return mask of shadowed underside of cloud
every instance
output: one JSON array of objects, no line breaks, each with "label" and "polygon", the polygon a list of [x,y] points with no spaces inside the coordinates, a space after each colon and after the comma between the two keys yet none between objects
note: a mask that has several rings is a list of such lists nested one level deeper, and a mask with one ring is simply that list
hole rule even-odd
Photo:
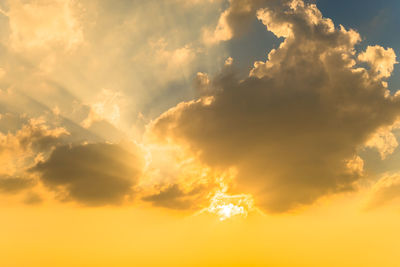
[{"label": "shadowed underside of cloud", "polygon": [[10,193],[15,194],[13,193],[18,193],[23,190],[33,187],[35,185],[35,181],[31,179],[15,177],[4,176],[6,177],[0,177],[0,192],[6,193]]},{"label": "shadowed underside of cloud", "polygon": [[199,186],[195,187],[188,192],[183,191],[178,184],[172,184],[156,193],[142,198],[142,200],[152,203],[155,206],[169,208],[179,210],[198,209],[200,205],[204,200],[204,196],[207,192],[207,188],[204,186]]},{"label": "shadowed underside of cloud", "polygon": [[128,150],[119,145],[102,143],[92,144],[73,146],[60,146],[55,149],[46,161],[39,163],[31,170],[40,174],[41,181],[51,189],[64,194],[67,200],[73,200],[88,205],[94,205],[119,204],[133,195],[135,186],[139,178],[142,166],[141,159],[136,150],[136,146]]},{"label": "shadowed underside of cloud", "polygon": [[[64,128],[60,127],[51,129],[45,122],[44,120],[40,119],[31,118],[21,125],[21,128],[19,129],[13,135],[10,131],[3,133],[3,131],[0,131],[0,147],[4,149],[8,147],[18,148],[24,151],[29,151],[42,152],[47,150],[54,146],[59,145],[64,137],[69,135],[69,132]],[[1,117],[10,117],[12,115],[8,114],[4,116],[0,116],[0,127],[4,118]],[[6,124],[10,122],[10,120],[6,120]]]},{"label": "shadowed underside of cloud", "polygon": [[[377,46],[368,48],[365,53],[356,54],[354,47],[360,40],[360,36],[354,31],[335,26],[330,19],[323,18],[316,6],[296,0],[276,2],[257,1],[265,4],[256,13],[259,20],[278,37],[286,38],[280,47],[271,51],[266,62],[256,62],[248,78],[239,81],[231,71],[227,70],[212,81],[201,98],[190,102],[181,103],[163,114],[149,126],[149,134],[161,143],[175,143],[187,148],[188,153],[196,156],[198,160],[214,168],[236,167],[238,171],[237,179],[238,187],[244,192],[253,194],[257,204],[266,210],[274,212],[286,211],[299,205],[311,203],[320,197],[332,193],[352,190],[356,181],[362,176],[363,162],[356,153],[378,129],[393,124],[400,113],[400,98],[389,94],[383,79],[389,76],[396,62],[393,50]],[[359,62],[366,62],[370,68],[358,67]]]},{"label": "shadowed underside of cloud", "polygon": [[43,157],[43,155],[47,154],[56,146],[62,143],[66,137],[70,135],[66,129],[62,127],[51,128],[41,118],[18,118],[8,114],[4,115],[0,114],[0,125],[4,123],[3,119],[6,118],[5,123],[12,121],[14,121],[16,125],[21,124],[20,128],[13,133],[11,130],[7,132],[0,131],[0,174],[16,177],[18,176],[25,177],[24,170],[35,162],[35,157]]}]

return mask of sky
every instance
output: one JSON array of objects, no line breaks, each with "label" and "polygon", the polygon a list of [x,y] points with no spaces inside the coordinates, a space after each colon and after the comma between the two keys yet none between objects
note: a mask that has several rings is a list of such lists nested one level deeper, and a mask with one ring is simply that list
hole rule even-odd
[{"label": "sky", "polygon": [[0,0],[0,214],[0,266],[389,266],[398,266],[398,250],[400,210],[400,148],[400,69],[397,56],[400,52],[400,38],[398,33],[400,5],[398,1],[260,0],[120,0]]}]

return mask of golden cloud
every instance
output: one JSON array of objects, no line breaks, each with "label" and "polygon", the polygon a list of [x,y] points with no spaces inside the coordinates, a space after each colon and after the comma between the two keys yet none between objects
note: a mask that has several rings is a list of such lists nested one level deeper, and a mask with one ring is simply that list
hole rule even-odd
[{"label": "golden cloud", "polygon": [[124,145],[101,143],[70,146],[66,145],[57,147],[47,160],[39,162],[30,170],[39,174],[40,178],[44,185],[60,194],[64,200],[73,200],[87,205],[94,206],[112,204],[119,204],[131,200],[134,193],[134,188],[141,174],[142,167],[142,160],[138,149],[134,144]]},{"label": "golden cloud", "polygon": [[[181,103],[163,114],[150,124],[149,131],[159,143],[180,145],[192,157],[212,168],[221,169],[233,167],[239,171],[235,181],[241,192],[253,194],[257,205],[268,211],[280,212],[289,210],[303,204],[308,204],[325,195],[355,189],[355,184],[362,176],[363,161],[356,153],[379,129],[392,125],[400,114],[400,98],[390,94],[382,81],[391,72],[396,61],[392,50],[375,47],[357,55],[354,47],[361,39],[358,33],[341,26],[337,28],[330,19],[323,18],[321,13],[314,4],[307,4],[302,1],[267,2],[263,1],[248,1],[240,7],[247,12],[257,16],[273,34],[286,38],[279,48],[272,50],[265,62],[256,62],[247,79],[239,80],[229,67],[207,84],[207,95],[197,100]],[[356,66],[357,61],[369,61],[371,69]],[[262,2],[264,7],[256,12],[254,6]],[[241,22],[232,18],[230,25]],[[235,1],[230,1],[233,10]]]}]

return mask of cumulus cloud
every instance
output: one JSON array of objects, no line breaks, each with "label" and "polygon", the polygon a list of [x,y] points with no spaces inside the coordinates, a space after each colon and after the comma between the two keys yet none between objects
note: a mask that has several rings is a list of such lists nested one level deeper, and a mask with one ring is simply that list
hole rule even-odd
[{"label": "cumulus cloud", "polygon": [[367,62],[370,65],[372,74],[377,76],[379,78],[385,78],[390,77],[392,72],[394,68],[394,64],[397,64],[396,58],[396,54],[392,48],[388,48],[386,49],[377,45],[375,46],[368,46],[365,52],[359,54],[358,59],[363,62]]},{"label": "cumulus cloud", "polygon": [[39,162],[30,171],[38,173],[43,184],[49,188],[59,193],[62,198],[79,202],[86,205],[94,206],[110,204],[120,204],[132,197],[134,193],[134,187],[137,183],[142,169],[142,162],[139,150],[135,145],[131,144],[129,146],[103,143],[71,146],[66,145],[57,147],[47,160]]},{"label": "cumulus cloud", "polygon": [[194,85],[198,92],[203,95],[207,95],[211,93],[210,90],[210,81],[209,77],[207,73],[198,72],[194,80]]},{"label": "cumulus cloud", "polygon": [[393,132],[395,130],[400,128],[400,121],[396,121],[393,125],[382,127],[376,131],[366,143],[366,147],[375,148],[379,153],[383,161],[388,155],[391,155],[395,150],[398,146],[398,142],[396,137]]},{"label": "cumulus cloud", "polygon": [[[15,131],[15,133],[10,132],[4,133],[0,132],[0,174],[14,175],[19,173],[27,167],[27,165],[32,164],[36,156],[50,151],[54,147],[62,143],[63,138],[70,134],[62,127],[50,128],[43,119],[37,118],[26,119],[14,117],[10,115],[0,117],[0,126],[3,119],[8,123],[13,122],[17,124],[22,124],[21,128]],[[11,127],[13,125],[7,124]]]},{"label": "cumulus cloud", "polygon": [[65,128],[59,127],[52,129],[49,128],[42,119],[30,119],[28,124],[24,125],[21,130],[18,131],[15,136],[18,140],[19,145],[25,150],[30,149],[34,151],[44,151],[60,143],[60,138],[69,134]]},{"label": "cumulus cloud", "polygon": [[15,146],[16,144],[24,150],[44,150],[59,143],[60,138],[69,134],[66,129],[61,127],[51,128],[48,126],[43,118],[29,118],[17,117],[10,114],[5,115],[0,117],[0,122],[4,122],[11,129],[14,122],[16,125],[16,129],[18,124],[21,124],[21,128],[16,131],[15,134],[9,132],[6,134],[0,132],[1,139],[1,143],[3,147],[10,146]]},{"label": "cumulus cloud", "polygon": [[[217,25],[214,29],[205,29],[203,34],[203,38],[206,44],[214,44],[222,41],[226,41],[238,36],[242,35],[250,26],[251,22],[255,20],[255,14],[258,8],[262,7],[268,0],[229,0],[229,7],[221,13]],[[268,4],[272,4],[273,1],[270,0]]]},{"label": "cumulus cloud", "polygon": [[[287,211],[299,205],[311,203],[320,197],[328,194],[352,190],[362,175],[363,161],[357,154],[358,149],[364,146],[380,128],[392,125],[400,114],[400,98],[389,93],[382,79],[388,77],[396,60],[391,50],[375,47],[357,55],[354,47],[361,39],[358,33],[340,26],[336,27],[330,19],[324,18],[315,5],[296,0],[292,1],[236,1],[246,15],[253,14],[276,36],[285,38],[279,48],[271,50],[265,62],[256,62],[248,78],[241,80],[229,69],[208,82],[204,74],[198,75],[199,83],[206,86],[209,93],[193,101],[180,103],[152,122],[148,132],[158,142],[166,144],[176,144],[186,149],[188,155],[215,169],[237,168],[236,183],[241,192],[250,193],[254,196],[256,205],[273,212]],[[360,67],[357,62],[369,61],[371,69]],[[232,17],[229,25],[241,24],[241,19]],[[231,0],[231,10],[236,2]],[[264,8],[258,10],[260,2]]]},{"label": "cumulus cloud", "polygon": [[232,180],[233,174],[233,170],[221,171],[212,169],[207,166],[200,164],[193,158],[187,157],[180,147],[176,146],[169,146],[150,144],[146,141],[146,146],[147,152],[145,169],[141,178],[140,188],[143,201],[151,203],[154,206],[180,210],[196,210],[207,207],[211,196]]}]

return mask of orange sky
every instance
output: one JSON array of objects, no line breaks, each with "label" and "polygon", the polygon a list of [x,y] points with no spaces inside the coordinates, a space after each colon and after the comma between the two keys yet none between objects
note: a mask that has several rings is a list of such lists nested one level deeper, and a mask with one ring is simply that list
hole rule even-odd
[{"label": "orange sky", "polygon": [[145,1],[72,0],[36,1],[9,0],[0,2],[0,215],[0,266],[374,266],[398,266],[397,254],[400,184],[398,137],[400,126],[400,95],[389,79],[397,74],[397,49],[369,42],[361,33],[324,16],[314,1],[292,0],[197,0]]}]

